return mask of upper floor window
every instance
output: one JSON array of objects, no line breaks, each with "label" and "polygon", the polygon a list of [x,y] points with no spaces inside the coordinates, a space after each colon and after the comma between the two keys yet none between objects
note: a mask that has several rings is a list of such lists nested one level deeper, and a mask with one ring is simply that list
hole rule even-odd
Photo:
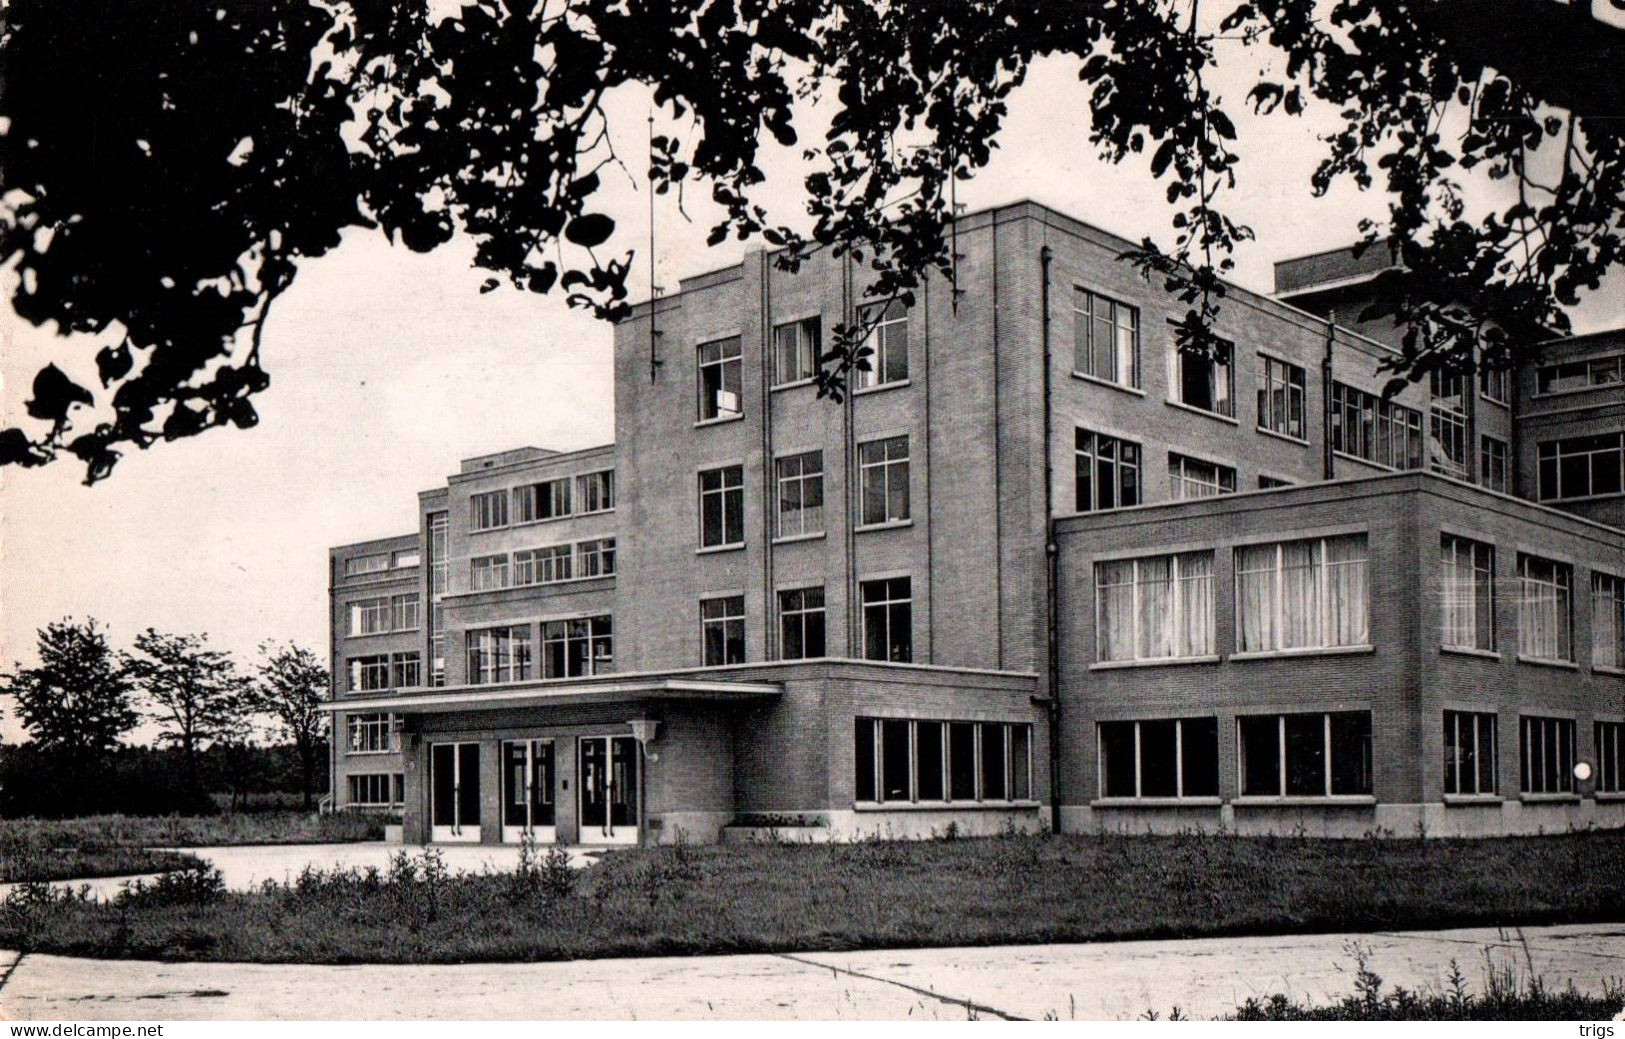
[{"label": "upper floor window", "polygon": [[1542,394],[1567,392],[1617,384],[1625,380],[1625,355],[1609,356],[1542,366],[1537,369],[1537,392]]},{"label": "upper floor window", "polygon": [[388,654],[378,654],[365,656],[348,658],[349,689],[354,692],[368,692],[388,690],[390,681],[390,658]]},{"label": "upper floor window", "polygon": [[702,642],[703,665],[707,667],[741,663],[745,662],[745,617],[743,596],[728,596],[701,600]]},{"label": "upper floor window", "polygon": [[1607,433],[1542,442],[1538,446],[1538,498],[1543,501],[1569,499],[1622,493],[1622,472],[1625,468],[1625,433]]},{"label": "upper floor window", "polygon": [[1483,366],[1479,367],[1479,389],[1482,397],[1495,403],[1506,404],[1510,402],[1510,373],[1507,369]]},{"label": "upper floor window", "polygon": [[1370,462],[1393,469],[1417,469],[1422,467],[1423,447],[1423,426],[1421,412],[1334,381],[1332,392],[1332,441],[1334,450]]},{"label": "upper floor window", "polygon": [[488,684],[529,679],[533,673],[531,628],[527,625],[513,625],[466,632],[467,654],[467,678],[470,684]]},{"label": "upper floor window", "polygon": [[1134,442],[1077,428],[1075,444],[1076,512],[1098,511],[1140,504],[1140,446]]},{"label": "upper floor window", "polygon": [[1617,669],[1625,668],[1625,580],[1615,576],[1593,571],[1592,582],[1592,666]]},{"label": "upper floor window", "polygon": [[449,519],[447,512],[435,512],[428,515],[429,583],[430,598],[437,598],[445,593],[448,573],[447,546]]},{"label": "upper floor window", "polygon": [[1258,489],[1270,489],[1294,486],[1294,482],[1283,478],[1260,474],[1257,480]]},{"label": "upper floor window", "polygon": [[544,678],[578,677],[610,672],[613,664],[613,623],[610,614],[590,617],[553,621],[543,623]]},{"label": "upper floor window", "polygon": [[509,509],[508,492],[503,490],[473,494],[470,499],[470,527],[474,532],[506,527],[509,523]]},{"label": "upper floor window", "polygon": [[1441,538],[1441,597],[1443,610],[1442,645],[1449,647],[1489,651],[1494,649],[1494,548],[1490,545],[1445,533]]},{"label": "upper floor window", "polygon": [[420,625],[420,599],[415,593],[391,596],[391,626],[393,631],[407,631],[416,630]]},{"label": "upper floor window", "polygon": [[1206,497],[1234,493],[1236,489],[1236,470],[1232,467],[1197,459],[1171,452],[1169,456],[1169,464],[1171,497],[1176,500]]},{"label": "upper floor window", "polygon": [[391,560],[390,554],[372,554],[350,557],[344,561],[344,573],[346,577],[353,577],[382,572],[390,570]]},{"label": "upper floor window", "polygon": [[861,360],[855,374],[858,389],[906,381],[909,377],[908,340],[908,311],[901,301],[893,300],[885,304],[874,304],[862,308],[860,319],[869,329],[863,344],[871,352]]},{"label": "upper floor window", "polygon": [[1368,644],[1367,538],[1361,534],[1238,547],[1236,551],[1236,592],[1239,651],[1258,652],[1361,646]]},{"label": "upper floor window", "polygon": [[568,476],[519,487],[513,489],[513,501],[515,521],[519,523],[528,523],[569,516],[574,511],[573,480]]},{"label": "upper floor window", "polygon": [[738,546],[744,544],[743,521],[744,504],[742,467],[737,465],[699,472],[701,547],[706,548]]},{"label": "upper floor window", "polygon": [[1186,406],[1228,417],[1235,417],[1232,362],[1233,348],[1231,344],[1220,341],[1214,344],[1210,354],[1197,353],[1176,348],[1174,352],[1175,377],[1173,384],[1176,402]]},{"label": "upper floor window", "polygon": [[824,657],[826,653],[825,595],[822,586],[781,591],[779,597],[781,628],[780,658],[786,660]]},{"label": "upper floor window", "polygon": [[1573,661],[1572,628],[1573,573],[1570,565],[1527,554],[1520,554],[1518,560],[1520,585],[1519,608],[1519,655],[1535,659],[1566,662]]},{"label": "upper floor window", "polygon": [[1139,387],[1139,314],[1136,308],[1084,289],[1075,289],[1073,296],[1074,369],[1079,373],[1130,388]]},{"label": "upper floor window", "polygon": [[1292,797],[1355,796],[1372,794],[1372,724],[1370,711],[1246,716],[1238,718],[1241,796]]},{"label": "upper floor window", "polygon": [[568,544],[514,552],[513,560],[513,583],[517,586],[552,583],[571,580],[573,551]]},{"label": "upper floor window", "polygon": [[578,572],[580,577],[584,578],[614,576],[616,570],[616,538],[603,538],[581,542],[577,546]]},{"label": "upper floor window", "polygon": [[1481,485],[1488,489],[1505,493],[1508,489],[1508,446],[1506,442],[1486,434],[1480,436],[1480,459],[1479,480]]},{"label": "upper floor window", "polygon": [[422,664],[421,655],[417,650],[392,654],[391,661],[391,675],[392,683],[395,688],[415,688],[422,685]]},{"label": "upper floor window", "polygon": [[1520,716],[1520,788],[1524,794],[1573,794],[1575,778],[1573,772],[1577,749],[1576,744],[1577,725],[1575,720],[1549,717]]},{"label": "upper floor window", "polygon": [[910,518],[910,469],[908,436],[900,436],[859,444],[860,502],[860,523],[865,526],[905,521]]},{"label": "upper floor window", "polygon": [[613,470],[604,470],[596,472],[578,475],[575,479],[576,487],[576,504],[578,513],[585,514],[612,510],[615,505],[615,483]]},{"label": "upper floor window", "polygon": [[353,601],[348,604],[348,635],[359,636],[387,633],[391,630],[391,601],[387,596]]},{"label": "upper floor window", "polygon": [[391,554],[391,567],[396,569],[414,567],[418,566],[421,561],[421,552],[416,548],[408,550],[400,550]]},{"label": "upper floor window", "polygon": [[907,576],[861,582],[861,594],[864,624],[864,655],[866,659],[909,663],[912,659],[912,618],[911,581]]},{"label": "upper floor window", "polygon": [[1215,797],[1219,795],[1218,718],[1210,717],[1102,722],[1098,725],[1100,790],[1105,798],[1170,798]]},{"label": "upper floor window", "polygon": [[1306,386],[1305,370],[1301,367],[1266,355],[1260,355],[1261,368],[1258,395],[1258,428],[1301,440],[1306,438],[1305,410]]},{"label": "upper floor window", "polygon": [[736,337],[701,344],[698,348],[698,420],[706,421],[742,416],[742,353],[741,340]]},{"label": "upper floor window", "polygon": [[485,556],[471,558],[471,588],[475,591],[493,590],[509,587],[509,560],[506,554]]},{"label": "upper floor window", "polygon": [[1211,551],[1177,554],[1096,563],[1097,653],[1100,661],[1121,661],[1187,658],[1216,654],[1214,561]]},{"label": "upper floor window", "polygon": [[1467,476],[1469,461],[1469,444],[1465,406],[1465,389],[1468,384],[1467,377],[1461,373],[1434,371],[1430,377],[1431,398],[1429,427],[1430,435],[1429,465],[1433,471],[1463,479]]},{"label": "upper floor window", "polygon": [[348,754],[374,754],[387,753],[400,749],[392,734],[391,716],[386,713],[365,713],[347,715]]},{"label": "upper floor window", "polygon": [[815,316],[775,327],[773,334],[774,364],[774,385],[783,385],[811,379],[816,371],[821,350],[821,328],[819,318]]},{"label": "upper floor window", "polygon": [[1444,714],[1444,793],[1456,795],[1493,795],[1498,789],[1497,715],[1493,713],[1467,712],[1446,710]]},{"label": "upper floor window", "polygon": [[823,502],[824,478],[821,451],[811,451],[781,458],[776,461],[776,474],[778,495],[777,538],[787,538],[815,534],[824,532]]}]

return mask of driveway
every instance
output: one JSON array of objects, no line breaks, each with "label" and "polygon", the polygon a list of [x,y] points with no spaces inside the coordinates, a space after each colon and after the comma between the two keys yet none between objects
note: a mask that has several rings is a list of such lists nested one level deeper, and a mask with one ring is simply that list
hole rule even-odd
[{"label": "driveway", "polygon": [[1351,991],[1355,966],[1350,943],[1369,949],[1368,966],[1391,985],[1444,990],[1451,959],[1459,962],[1472,990],[1482,992],[1487,962],[1513,965],[1522,976],[1530,965],[1549,984],[1600,993],[1605,982],[1625,976],[1625,924],[1529,928],[1505,934],[1492,929],[1091,944],[441,966],[301,966],[96,961],[0,952],[0,1018],[60,1020],[118,1019],[939,1019],[993,1018],[1132,1019],[1151,1011],[1203,1018],[1229,1013],[1246,998],[1280,992],[1321,1002]]}]

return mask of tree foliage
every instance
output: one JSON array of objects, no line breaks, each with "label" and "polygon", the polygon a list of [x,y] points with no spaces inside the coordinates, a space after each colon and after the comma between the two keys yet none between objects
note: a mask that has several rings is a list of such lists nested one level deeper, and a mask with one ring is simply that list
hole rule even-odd
[{"label": "tree foliage", "polygon": [[131,687],[104,631],[93,618],[80,623],[69,617],[37,630],[38,666],[27,668],[18,662],[9,674],[0,675],[0,692],[14,697],[18,715],[37,746],[80,763],[111,751],[140,718],[133,704]]},{"label": "tree foliage", "polygon": [[242,676],[228,653],[208,648],[206,636],[193,634],[166,634],[149,627],[134,638],[135,653],[125,655],[125,672],[152,703],[151,720],[157,724],[159,740],[180,748],[186,766],[188,790],[197,791],[197,755],[207,746],[218,742],[243,741],[251,706],[248,680]]},{"label": "tree foliage", "polygon": [[285,645],[268,642],[260,646],[263,657],[251,698],[252,709],[271,717],[280,738],[294,746],[300,762],[304,808],[310,808],[317,758],[326,741],[331,716],[322,708],[328,690],[329,676],[327,669],[316,655],[308,649],[290,643]]},{"label": "tree foliage", "polygon": [[[877,0],[469,0],[458,7],[348,0],[138,0],[109,6],[81,0],[12,0],[0,39],[7,88],[0,95],[0,258],[19,274],[12,305],[29,322],[103,337],[94,389],[50,364],[36,376],[26,411],[37,427],[0,429],[0,464],[43,465],[65,450],[85,462],[91,481],[108,474],[122,449],[258,421],[251,399],[270,382],[259,351],[267,317],[304,260],[331,251],[347,228],[376,228],[417,252],[469,235],[480,267],[526,291],[555,292],[607,319],[626,315],[631,256],[608,251],[616,222],[596,207],[605,173],[616,165],[603,104],[609,92],[640,83],[684,130],[656,137],[648,175],[657,193],[700,184],[722,209],[710,240],[762,237],[791,268],[816,247],[863,262],[870,297],[911,299],[927,272],[954,273],[948,244],[953,183],[989,165],[1013,92],[1039,56],[1072,56],[1092,120],[1087,145],[1114,162],[1141,156],[1174,207],[1169,245],[1148,239],[1128,257],[1188,305],[1178,333],[1184,349],[1208,349],[1234,253],[1253,233],[1226,213],[1239,181],[1238,104],[1290,118],[1330,105],[1341,121],[1307,190],[1322,195],[1341,179],[1385,193],[1389,217],[1359,228],[1370,246],[1389,249],[1404,268],[1384,277],[1379,309],[1407,328],[1396,375],[1520,361],[1619,260],[1625,219],[1624,123],[1556,110],[1525,83],[1452,50],[1418,0],[1180,0],[1034,4],[1027,0],[900,3]],[[768,146],[800,147],[808,165],[797,215],[769,209],[759,157]],[[1518,200],[1480,223],[1466,218],[1461,172],[1515,182]],[[862,356],[860,329],[840,328],[822,362],[820,390],[836,397]],[[1247,99],[1219,97],[1210,84],[1221,60],[1257,72]],[[793,106],[815,97],[830,119],[819,140],[805,142]]]}]

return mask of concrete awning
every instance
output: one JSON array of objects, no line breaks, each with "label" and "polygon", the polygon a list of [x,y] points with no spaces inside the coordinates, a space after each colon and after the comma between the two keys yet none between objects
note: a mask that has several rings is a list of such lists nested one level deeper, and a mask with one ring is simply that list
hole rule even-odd
[{"label": "concrete awning", "polygon": [[758,683],[688,678],[672,678],[614,675],[537,682],[433,688],[417,692],[346,696],[324,703],[322,709],[330,711],[387,711],[401,714],[619,702],[690,701],[739,702],[780,696],[783,687],[776,683]]}]

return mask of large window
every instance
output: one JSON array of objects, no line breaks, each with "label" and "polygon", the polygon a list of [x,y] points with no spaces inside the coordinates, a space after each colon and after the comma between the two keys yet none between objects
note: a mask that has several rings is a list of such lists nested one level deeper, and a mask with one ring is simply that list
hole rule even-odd
[{"label": "large window", "polygon": [[1102,798],[1169,798],[1218,797],[1219,789],[1218,719],[1214,717],[1106,722],[1099,723],[1099,773]]},{"label": "large window", "polygon": [[1543,501],[1617,494],[1622,491],[1622,469],[1625,465],[1625,433],[1608,433],[1543,442],[1538,445],[1538,498]]},{"label": "large window", "polygon": [[418,629],[420,625],[420,600],[416,594],[403,594],[391,596],[391,623],[393,631],[409,631]]},{"label": "large window", "polygon": [[390,681],[390,659],[387,653],[348,658],[349,687],[352,692],[371,692],[388,690]]},{"label": "large window", "polygon": [[391,600],[387,597],[379,597],[352,601],[348,605],[348,635],[352,637],[386,633],[391,630],[392,612]]},{"label": "large window", "polygon": [[394,688],[415,688],[422,685],[422,665],[421,654],[416,651],[409,651],[391,654],[391,680]]},{"label": "large window", "polygon": [[351,774],[347,777],[348,803],[360,807],[396,807],[404,804],[404,773],[367,773],[363,774]]},{"label": "large window", "polygon": [[1175,500],[1198,498],[1234,493],[1236,488],[1236,470],[1232,467],[1169,452],[1169,466],[1171,497]]},{"label": "large window", "polygon": [[698,347],[698,391],[697,414],[701,422],[742,416],[742,356],[741,339],[735,337],[703,344]]},{"label": "large window", "polygon": [[467,678],[470,684],[488,684],[529,679],[533,676],[531,631],[529,625],[517,625],[466,631],[467,661]]},{"label": "large window", "polygon": [[574,510],[574,481],[569,477],[561,477],[547,481],[514,488],[512,495],[516,523],[530,523],[570,516]]},{"label": "large window", "polygon": [[1073,301],[1074,369],[1079,373],[1130,388],[1139,387],[1139,314],[1136,308],[1083,289],[1074,289]]},{"label": "large window", "polygon": [[824,476],[821,451],[812,451],[780,458],[775,462],[778,498],[777,537],[788,538],[818,534],[824,531],[823,501],[824,497]]},{"label": "large window", "polygon": [[822,657],[826,655],[826,630],[825,593],[822,587],[783,590],[779,594],[781,630],[780,657],[786,660]]},{"label": "large window", "polygon": [[1494,546],[1447,534],[1441,536],[1441,597],[1443,613],[1442,644],[1447,647],[1489,651],[1494,649]]},{"label": "large window", "polygon": [[1521,716],[1520,721],[1520,767],[1521,791],[1526,794],[1572,794],[1575,790],[1574,764],[1576,760],[1576,722],[1572,719],[1529,716]]},{"label": "large window", "polygon": [[1504,493],[1509,490],[1508,473],[1508,444],[1500,439],[1486,434],[1480,436],[1480,454],[1479,483],[1487,489]]},{"label": "large window", "polygon": [[1097,605],[1097,652],[1100,661],[1158,660],[1208,656],[1216,653],[1214,560],[1212,551],[1096,563]]},{"label": "large window", "polygon": [[568,544],[514,552],[513,560],[513,583],[517,586],[551,583],[570,580],[572,576],[572,548]]},{"label": "large window", "polygon": [[1430,378],[1431,389],[1429,463],[1433,471],[1458,478],[1466,478],[1469,462],[1469,444],[1465,406],[1465,389],[1468,384],[1467,376],[1460,373],[1433,371]]},{"label": "large window", "polygon": [[1379,465],[1395,469],[1421,469],[1423,455],[1422,416],[1420,412],[1334,381],[1332,392],[1332,442],[1334,450]]},{"label": "large window", "polygon": [[612,537],[579,542],[576,546],[578,577],[585,578],[613,576],[616,571],[616,539]]},{"label": "large window", "polygon": [[700,472],[699,477],[701,520],[701,547],[706,548],[738,546],[744,544],[744,504],[742,467],[736,465]]},{"label": "large window", "polygon": [[1236,591],[1239,651],[1262,652],[1360,646],[1369,643],[1366,535],[1359,534],[1239,547],[1236,551]]},{"label": "large window", "polygon": [[1592,667],[1625,669],[1625,581],[1619,577],[1594,571],[1592,578]]},{"label": "large window", "polygon": [[364,714],[352,714],[347,717],[348,753],[356,755],[389,753],[399,749],[392,735],[391,716],[385,713],[368,713]]},{"label": "large window", "polygon": [[1198,353],[1176,348],[1174,357],[1175,378],[1173,386],[1177,401],[1185,406],[1229,417],[1235,417],[1235,408],[1233,386],[1232,345],[1221,341],[1214,344],[1210,353]]},{"label": "large window", "polygon": [[609,614],[590,617],[546,622],[542,625],[544,664],[544,678],[578,677],[610,672],[613,662],[613,624]]},{"label": "large window", "polygon": [[899,662],[912,662],[912,606],[910,577],[898,577],[861,582],[861,591],[864,626],[864,655],[866,659]]},{"label": "large window", "polygon": [[1025,801],[1032,799],[1031,759],[1032,729],[1027,723],[969,722],[859,717],[855,723],[855,801],[869,803]]},{"label": "large window", "polygon": [[1075,442],[1076,512],[1099,511],[1140,504],[1140,446],[1134,442],[1077,428]]},{"label": "large window", "polygon": [[344,573],[346,577],[353,577],[367,575],[386,571],[390,568],[391,556],[386,554],[370,554],[351,557],[345,560],[344,567]]},{"label": "large window", "polygon": [[1533,659],[1566,662],[1573,661],[1572,626],[1573,573],[1569,565],[1535,556],[1520,553],[1518,564],[1520,584],[1519,609],[1519,655]]},{"label": "large window", "polygon": [[778,326],[773,330],[774,374],[774,385],[783,385],[811,379],[816,371],[821,350],[820,320],[817,316]]},{"label": "large window", "polygon": [[1260,355],[1261,365],[1259,387],[1257,392],[1258,428],[1300,440],[1306,438],[1305,412],[1306,382],[1305,370],[1301,367],[1269,356]]},{"label": "large window", "polygon": [[741,663],[745,662],[745,616],[743,595],[700,600],[701,616],[703,665],[707,667]]},{"label": "large window", "polygon": [[613,469],[578,475],[575,479],[576,489],[576,510],[580,515],[613,510],[615,503],[615,482]]},{"label": "large window", "polygon": [[872,352],[860,361],[860,366],[855,372],[857,387],[862,388],[903,382],[909,379],[908,336],[907,310],[900,301],[894,300],[884,305],[876,304],[863,308],[859,319],[870,329],[862,345]]},{"label": "large window", "polygon": [[505,554],[474,557],[470,560],[471,572],[471,588],[475,591],[480,591],[506,588],[509,584],[509,557]]},{"label": "large window", "polygon": [[475,532],[505,527],[509,525],[509,495],[505,489],[476,494],[470,496],[470,529]]},{"label": "large window", "polygon": [[1497,716],[1493,713],[1450,711],[1443,712],[1444,793],[1454,795],[1489,795],[1498,792]]},{"label": "large window", "polygon": [[1625,794],[1625,721],[1597,721],[1594,726],[1594,731],[1598,761],[1597,765],[1595,789],[1597,793]]},{"label": "large window", "polygon": [[1289,797],[1367,796],[1372,793],[1371,713],[1367,711],[1246,716],[1238,718],[1242,796]]},{"label": "large window", "polygon": [[866,526],[905,521],[910,518],[910,469],[908,436],[899,436],[860,444],[858,448],[859,458],[861,524]]},{"label": "large window", "polygon": [[1625,380],[1625,355],[1615,355],[1543,366],[1537,369],[1537,392],[1544,394],[1567,392],[1617,384]]}]

